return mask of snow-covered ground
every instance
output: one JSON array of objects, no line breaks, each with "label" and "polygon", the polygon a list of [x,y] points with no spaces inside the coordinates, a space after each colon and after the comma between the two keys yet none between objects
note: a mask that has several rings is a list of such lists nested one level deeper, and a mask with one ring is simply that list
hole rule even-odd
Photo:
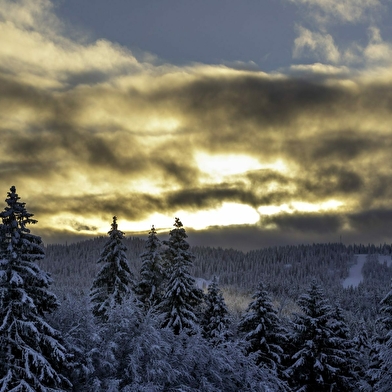
[{"label": "snow-covered ground", "polygon": [[[356,259],[356,263],[351,267],[349,271],[349,275],[343,282],[343,287],[346,288],[350,286],[357,287],[363,279],[362,270],[364,263],[366,262],[367,254],[359,254],[354,256]],[[388,266],[391,266],[392,262],[391,256],[382,255],[378,255],[378,260],[380,264],[387,263]]]}]

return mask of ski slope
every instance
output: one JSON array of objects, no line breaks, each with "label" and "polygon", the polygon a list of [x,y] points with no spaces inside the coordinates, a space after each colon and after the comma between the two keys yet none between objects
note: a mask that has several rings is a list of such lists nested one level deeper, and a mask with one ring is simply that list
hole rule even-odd
[{"label": "ski slope", "polygon": [[[342,283],[344,288],[353,287],[357,287],[363,280],[362,269],[367,259],[367,254],[359,254],[354,256],[356,259],[356,263],[351,267],[349,271],[349,275]],[[392,263],[391,256],[382,255],[378,255],[378,260],[380,264],[387,263],[388,266],[391,266]]]}]

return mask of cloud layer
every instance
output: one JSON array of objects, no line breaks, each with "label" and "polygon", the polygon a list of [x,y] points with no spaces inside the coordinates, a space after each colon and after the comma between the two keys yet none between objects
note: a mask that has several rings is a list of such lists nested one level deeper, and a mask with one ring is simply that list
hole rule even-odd
[{"label": "cloud layer", "polygon": [[[276,243],[315,240],[335,241],[340,233],[353,240],[367,238],[384,241],[392,236],[387,217],[391,216],[392,134],[392,66],[387,60],[388,47],[373,29],[371,43],[361,52],[373,51],[369,57],[383,57],[383,64],[361,70],[326,66],[320,63],[271,74],[250,70],[238,70],[225,66],[156,64],[154,59],[137,59],[128,49],[104,40],[89,42],[76,37],[69,38],[65,27],[54,15],[51,2],[0,2],[0,32],[2,43],[0,50],[0,170],[4,195],[12,184],[40,223],[38,231],[50,242],[75,234],[102,233],[109,228],[112,215],[117,214],[123,222],[141,222],[140,231],[147,231],[155,213],[172,219],[179,212],[194,218],[198,213],[218,210],[227,203],[248,207],[259,216],[256,223],[244,220],[245,227],[234,226],[224,229],[227,241],[219,235],[220,220],[211,224],[219,245],[230,244],[240,228],[253,237],[262,237]],[[299,27],[299,35],[294,45],[294,53],[299,59],[307,48],[314,52],[321,46],[320,59],[339,64],[342,55],[334,46],[333,38]],[[313,5],[345,19],[355,4],[348,1],[337,7],[336,2],[320,1]],[[255,165],[234,170],[230,165],[238,157],[248,157]],[[359,18],[378,1],[361,1],[362,8],[353,10],[353,17]],[[222,168],[215,170],[217,156],[223,158]],[[182,220],[186,227],[197,227],[196,222]],[[266,241],[247,239],[253,247]],[[195,238],[206,238],[202,231]]]}]

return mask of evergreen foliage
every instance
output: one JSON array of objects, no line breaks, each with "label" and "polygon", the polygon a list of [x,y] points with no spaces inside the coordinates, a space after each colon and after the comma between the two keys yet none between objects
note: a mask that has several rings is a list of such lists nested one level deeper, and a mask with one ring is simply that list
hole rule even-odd
[{"label": "evergreen foliage", "polygon": [[370,345],[369,356],[369,361],[366,370],[365,375],[360,381],[360,391],[367,392],[372,392],[377,391],[376,386],[380,381],[383,371],[383,362],[380,354],[383,348],[383,338],[378,334],[372,338]]},{"label": "evergreen foliage", "polygon": [[254,353],[258,365],[262,365],[275,371],[277,371],[282,359],[284,351],[282,346],[285,344],[287,331],[283,327],[278,317],[277,312],[274,308],[270,297],[265,289],[264,284],[260,282],[256,292],[252,297],[254,299],[249,305],[245,314],[241,320],[239,326],[239,331],[245,333],[244,339],[249,343],[247,353]]},{"label": "evergreen foliage", "polygon": [[27,226],[37,222],[25,207],[25,203],[21,202],[14,185],[7,194],[6,207],[0,214],[2,221],[0,236],[0,391],[14,392],[21,391],[38,392],[61,391],[68,390],[72,386],[63,373],[68,365],[68,355],[61,341],[60,333],[51,326],[45,319],[45,315],[54,311],[59,305],[56,296],[48,290],[52,281],[48,274],[40,269],[36,262],[44,257],[44,251],[42,245],[41,238],[32,234]]},{"label": "evergreen foliage", "polygon": [[355,390],[359,380],[359,373],[363,372],[360,366],[360,353],[357,349],[354,339],[351,338],[349,329],[343,315],[343,311],[339,304],[338,304],[332,308],[332,316],[328,322],[328,326],[331,330],[332,334],[332,339],[335,339],[336,347],[342,352],[344,361],[340,359],[338,360],[339,366],[339,373],[335,382],[340,391],[348,391]]},{"label": "evergreen foliage", "polygon": [[203,337],[208,340],[211,344],[216,345],[226,341],[230,335],[228,328],[230,323],[229,313],[221,291],[218,285],[216,276],[214,276],[212,282],[208,287],[207,293],[205,297],[205,307],[201,323]]},{"label": "evergreen foliage", "polygon": [[379,350],[374,348],[380,346],[375,342],[379,340],[374,336],[371,342],[363,317],[359,322],[357,331],[353,340],[355,348],[358,354],[355,364],[355,371],[357,372],[359,379],[359,387],[360,391],[365,391],[369,392],[374,390],[374,384],[378,381],[380,369]]},{"label": "evergreen foliage", "polygon": [[89,309],[89,297],[81,293],[74,293],[69,289],[63,292],[59,292],[58,295],[62,300],[59,308],[49,316],[49,321],[55,328],[59,330],[63,338],[66,349],[72,356],[72,362],[66,373],[73,386],[73,391],[85,391],[85,385],[90,376],[93,372],[90,353],[95,347],[99,330]]},{"label": "evergreen foliage", "polygon": [[378,364],[376,369],[373,363],[373,372],[371,372],[372,379],[376,380],[375,389],[380,392],[388,392],[392,390],[392,288],[380,302],[381,306],[380,310],[381,316],[377,321],[383,326],[384,330],[383,336],[375,348],[376,353],[377,355],[372,359]]},{"label": "evergreen foliage", "polygon": [[145,245],[145,252],[141,253],[142,264],[140,272],[140,280],[136,287],[136,292],[140,301],[147,310],[161,302],[162,298],[162,288],[164,273],[161,254],[161,241],[159,240],[154,225],[152,227]]},{"label": "evergreen foliage", "polygon": [[312,281],[307,292],[300,296],[298,303],[302,313],[297,314],[292,324],[294,334],[292,338],[294,349],[291,366],[286,371],[290,378],[290,382],[294,391],[313,392],[328,392],[332,390],[341,391],[355,391],[357,387],[351,368],[352,354],[340,321],[336,319],[336,314],[328,303],[321,288],[316,282]]},{"label": "evergreen foliage", "polygon": [[90,374],[88,380],[88,385],[83,389],[93,392],[119,391],[127,382],[127,378],[125,370],[129,362],[129,357],[133,349],[139,350],[142,348],[133,346],[135,337],[140,331],[140,325],[142,321],[142,317],[140,309],[132,294],[123,299],[121,306],[116,306],[108,309],[107,316],[109,321],[98,325],[97,333],[95,337],[95,344],[92,350],[86,353],[90,364]]},{"label": "evergreen foliage", "polygon": [[134,277],[130,270],[126,253],[126,248],[123,243],[124,233],[118,229],[117,219],[114,215],[110,231],[108,232],[109,238],[105,245],[97,262],[103,264],[101,268],[93,282],[90,292],[90,299],[92,306],[92,312],[96,319],[101,322],[106,322],[108,319],[108,311],[116,305],[120,305],[129,294],[134,286]]},{"label": "evergreen foliage", "polygon": [[176,335],[185,329],[190,333],[194,333],[197,329],[197,319],[195,313],[196,307],[200,305],[202,301],[203,295],[202,291],[196,287],[195,280],[190,274],[189,270],[192,265],[194,257],[190,251],[188,242],[186,241],[187,235],[179,218],[175,218],[174,228],[170,232],[169,240],[163,242],[167,247],[164,252],[164,258],[167,280],[164,297],[159,307],[159,312],[161,313],[162,327],[167,327],[172,329]]},{"label": "evergreen foliage", "polygon": [[99,392],[116,391],[127,392],[148,391],[227,392],[260,392],[285,391],[285,385],[273,374],[256,366],[252,361],[242,355],[241,351],[235,343],[226,346],[212,347],[198,333],[190,336],[184,330],[176,334],[169,328],[162,329],[151,312],[142,317],[132,302],[124,302],[122,306],[114,308],[110,315],[111,323],[103,324],[94,350],[89,354],[93,365],[93,371],[89,380],[83,388],[83,391]]}]

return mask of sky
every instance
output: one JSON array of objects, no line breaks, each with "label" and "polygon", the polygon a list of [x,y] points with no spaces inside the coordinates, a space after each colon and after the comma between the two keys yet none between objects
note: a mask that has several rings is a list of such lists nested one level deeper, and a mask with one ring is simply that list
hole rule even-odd
[{"label": "sky", "polygon": [[220,246],[248,250],[269,246],[319,242],[392,243],[392,2],[388,0],[148,0],[0,0],[0,177],[4,199],[12,185],[39,223],[30,229],[47,243],[62,243],[104,235],[108,232],[114,215],[118,217],[119,229],[132,236],[145,236],[153,224],[164,237],[179,216],[193,245]]}]

